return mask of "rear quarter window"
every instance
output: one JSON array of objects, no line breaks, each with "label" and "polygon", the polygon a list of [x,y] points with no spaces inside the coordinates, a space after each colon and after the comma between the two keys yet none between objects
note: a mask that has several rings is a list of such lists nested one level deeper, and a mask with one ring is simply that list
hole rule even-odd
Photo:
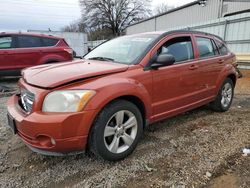
[{"label": "rear quarter window", "polygon": [[212,42],[215,54],[215,55],[219,55],[219,53],[220,55],[219,50],[214,40],[211,40]]},{"label": "rear quarter window", "polygon": [[227,55],[229,51],[228,50],[228,49],[225,44],[222,43],[218,41],[216,41],[216,43],[218,47],[219,51],[221,55]]},{"label": "rear quarter window", "polygon": [[18,44],[18,48],[25,48],[40,47],[42,46],[42,42],[40,37],[30,36],[17,36]]},{"label": "rear quarter window", "polygon": [[58,39],[48,38],[42,38],[42,46],[44,47],[55,46],[58,42],[59,40]]}]

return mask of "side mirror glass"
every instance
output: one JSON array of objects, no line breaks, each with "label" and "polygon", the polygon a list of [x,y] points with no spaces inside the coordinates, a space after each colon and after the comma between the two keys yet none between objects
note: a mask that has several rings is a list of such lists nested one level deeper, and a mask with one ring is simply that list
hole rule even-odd
[{"label": "side mirror glass", "polygon": [[175,57],[173,55],[169,54],[160,54],[157,58],[155,63],[154,63],[150,66],[155,69],[159,68],[160,67],[172,65],[175,63]]}]

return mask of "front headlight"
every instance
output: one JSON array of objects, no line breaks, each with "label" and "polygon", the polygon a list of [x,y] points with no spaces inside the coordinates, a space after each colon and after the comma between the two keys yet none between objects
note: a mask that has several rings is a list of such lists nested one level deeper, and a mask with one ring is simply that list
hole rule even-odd
[{"label": "front headlight", "polygon": [[60,91],[55,91],[50,93],[46,96],[44,101],[43,103],[43,107],[42,111],[45,112],[78,112],[82,110],[90,99],[94,96],[95,92],[96,91],[88,90],[64,90]]}]

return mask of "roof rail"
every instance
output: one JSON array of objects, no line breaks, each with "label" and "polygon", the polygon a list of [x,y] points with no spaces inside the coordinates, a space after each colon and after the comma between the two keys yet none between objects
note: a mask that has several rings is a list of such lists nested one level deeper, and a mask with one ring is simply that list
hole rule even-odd
[{"label": "roof rail", "polygon": [[176,30],[168,31],[162,34],[163,35],[167,35],[171,33],[186,33],[190,32],[188,33],[200,34],[212,36],[217,38],[221,40],[222,41],[224,41],[221,37],[214,34],[207,33],[207,32],[192,30],[193,29],[188,27],[184,29]]}]

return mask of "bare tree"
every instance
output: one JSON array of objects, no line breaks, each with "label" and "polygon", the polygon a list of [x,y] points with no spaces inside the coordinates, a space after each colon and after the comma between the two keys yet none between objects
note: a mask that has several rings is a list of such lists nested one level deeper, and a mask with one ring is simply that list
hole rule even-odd
[{"label": "bare tree", "polygon": [[154,10],[155,11],[153,11],[155,15],[161,14],[166,12],[176,7],[170,6],[169,5],[165,3],[160,3],[162,4],[157,5]]},{"label": "bare tree", "polygon": [[85,32],[87,31],[85,23],[81,20],[77,20],[79,21],[76,21],[72,23],[71,23],[67,26],[66,26],[60,30],[67,32]]},{"label": "bare tree", "polygon": [[122,34],[127,26],[144,18],[150,16],[150,11],[149,7],[151,0],[79,0],[82,8],[82,14],[85,21],[86,26],[87,25],[90,32],[93,31],[107,29],[111,30],[114,36],[118,36]]}]

